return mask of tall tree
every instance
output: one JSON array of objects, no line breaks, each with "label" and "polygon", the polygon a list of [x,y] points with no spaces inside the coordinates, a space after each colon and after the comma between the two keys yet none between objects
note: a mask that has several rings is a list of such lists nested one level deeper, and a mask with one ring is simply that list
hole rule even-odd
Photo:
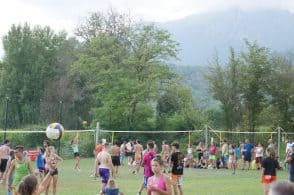
[{"label": "tall tree", "polygon": [[[137,128],[139,120],[136,116],[143,110],[150,112],[153,104],[164,85],[169,84],[173,79],[174,74],[172,73],[167,65],[169,59],[175,57],[177,53],[177,43],[172,40],[170,34],[163,30],[157,28],[153,25],[146,25],[138,24],[129,26],[129,25],[115,23],[117,31],[113,31],[113,25],[103,25],[106,29],[111,28],[108,30],[96,30],[96,34],[86,41],[86,47],[85,52],[72,67],[71,72],[74,83],[80,83],[81,87],[92,92],[100,104],[96,104],[91,112],[101,121],[108,121],[109,117],[107,113],[111,113],[112,118],[121,118],[115,122],[120,123],[118,126],[130,129]],[[108,24],[112,22],[101,22],[112,18],[103,15],[96,20],[88,23],[97,23]],[[122,22],[129,21],[128,19],[121,19]],[[152,116],[152,114],[145,114],[145,116]],[[122,34],[112,32],[123,32]]]},{"label": "tall tree", "polygon": [[224,112],[225,124],[227,129],[231,130],[237,127],[240,122],[240,115],[241,110],[240,97],[241,92],[240,89],[240,79],[241,75],[240,72],[241,70],[239,57],[236,57],[234,49],[230,47],[230,55],[229,62],[224,68],[219,63],[218,58],[216,58],[214,64],[211,68],[210,74],[206,76],[210,83],[210,87],[209,89],[212,93],[215,99],[219,100],[221,103],[221,107]]},{"label": "tall tree", "polygon": [[[294,125],[293,115],[294,115],[294,76],[293,78],[294,73],[294,69],[293,62],[290,61],[290,59],[276,55],[275,54],[271,60],[271,66],[272,70],[271,74],[268,74],[266,78],[265,86],[267,93],[271,96],[270,100],[270,104],[278,109],[279,114],[278,121],[272,121],[276,123],[275,124],[280,126],[286,130],[290,130],[293,129]],[[273,113],[273,115],[275,114],[277,113]]]},{"label": "tall tree", "polygon": [[264,106],[265,98],[265,90],[264,92],[265,79],[268,74],[270,74],[269,57],[269,51],[267,48],[259,46],[256,42],[252,43],[246,40],[245,43],[247,48],[247,52],[242,52],[242,62],[246,70],[243,73],[242,85],[243,87],[243,97],[245,104],[245,108],[247,112],[248,125],[250,131],[254,132],[256,126],[257,118]]},{"label": "tall tree", "polygon": [[59,50],[59,48],[64,42],[66,35],[65,33],[56,34],[48,27],[43,27],[37,26],[32,28],[27,24],[22,25],[13,25],[6,36],[3,39],[3,44],[5,53],[4,62],[5,67],[3,67],[4,73],[2,79],[0,92],[1,96],[8,96],[12,103],[10,107],[12,112],[10,112],[11,116],[15,119],[14,124],[22,124],[35,123],[38,121],[40,106],[40,100],[42,97],[44,90],[47,85],[55,76],[56,60],[57,62],[56,56]]}]

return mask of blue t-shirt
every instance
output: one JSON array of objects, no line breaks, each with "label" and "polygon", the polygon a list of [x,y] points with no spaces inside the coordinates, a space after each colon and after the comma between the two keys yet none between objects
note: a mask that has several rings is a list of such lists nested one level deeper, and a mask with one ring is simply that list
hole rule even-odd
[{"label": "blue t-shirt", "polygon": [[237,159],[239,158],[240,154],[240,148],[239,147],[235,147],[234,149],[235,151],[235,155]]},{"label": "blue t-shirt", "polygon": [[104,194],[107,195],[119,195],[119,189],[117,188],[111,188],[113,189],[109,188],[105,188],[103,191]]},{"label": "blue t-shirt", "polygon": [[249,143],[248,143],[244,145],[245,155],[246,156],[251,156],[251,151],[254,147],[253,144]]},{"label": "blue t-shirt", "polygon": [[290,174],[293,175],[294,175],[294,154],[293,152],[291,156],[290,167]]},{"label": "blue t-shirt", "polygon": [[45,164],[44,166],[44,158],[43,154],[39,153],[41,154],[38,154],[37,159],[37,167],[40,168],[44,168]]}]

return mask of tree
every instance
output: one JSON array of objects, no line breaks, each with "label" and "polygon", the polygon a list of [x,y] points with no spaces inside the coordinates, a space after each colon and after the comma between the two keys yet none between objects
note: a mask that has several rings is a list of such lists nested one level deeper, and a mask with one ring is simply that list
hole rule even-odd
[{"label": "tree", "polygon": [[242,54],[242,62],[244,66],[245,70],[243,76],[242,82],[243,90],[243,97],[245,104],[245,108],[247,112],[247,117],[248,121],[249,131],[254,132],[255,130],[257,118],[259,114],[262,110],[264,106],[265,98],[264,87],[266,75],[270,74],[269,59],[269,51],[266,47],[261,47],[255,42],[251,43],[245,39],[245,43],[247,48],[247,52]]},{"label": "tree", "polygon": [[219,100],[221,103],[221,107],[224,112],[225,123],[225,127],[230,130],[236,128],[240,123],[241,108],[240,99],[241,90],[240,81],[241,74],[240,73],[241,70],[239,57],[235,56],[234,48],[230,48],[230,54],[229,63],[223,68],[219,63],[218,58],[216,58],[213,66],[211,67],[210,74],[206,77],[210,83],[210,91],[213,95],[215,99]]},{"label": "tree", "polygon": [[[271,97],[269,100],[269,104],[277,108],[279,113],[279,121],[274,121],[278,127],[279,125],[286,130],[292,129],[294,125],[292,117],[294,113],[293,104],[294,106],[294,76],[293,78],[294,73],[294,69],[293,65],[291,61],[285,57],[277,56],[279,55],[274,55],[270,61],[272,72],[271,70],[271,74],[267,75],[265,88],[267,92]],[[277,115],[276,113],[272,113],[272,115]]]},{"label": "tree", "polygon": [[1,97],[6,96],[10,98],[11,104],[11,115],[14,120],[13,125],[35,123],[39,121],[40,101],[46,86],[55,77],[56,73],[55,71],[57,59],[56,57],[59,49],[65,40],[66,34],[64,33],[55,34],[49,27],[44,27],[36,26],[32,29],[27,23],[23,25],[13,25],[6,36],[4,36],[3,41],[4,50],[5,52],[3,72],[3,77],[1,77],[1,87],[0,91]]},{"label": "tree", "polygon": [[[146,113],[155,109],[150,109],[157,100],[158,95],[162,89],[164,91],[165,86],[172,83],[174,79],[174,74],[167,65],[171,58],[176,57],[177,51],[177,43],[171,39],[170,34],[166,31],[157,28],[153,25],[148,25],[138,24],[129,26],[124,23],[130,20],[121,18],[120,22],[107,26],[113,22],[104,22],[113,18],[99,14],[99,17],[89,18],[94,21],[85,22],[88,24],[97,24],[95,33],[90,36],[92,38],[87,39],[84,52],[74,64],[71,69],[71,77],[74,83],[79,84],[81,88],[90,91],[91,94],[95,94],[95,98],[100,104],[94,106],[91,112],[99,121],[109,121],[106,113],[111,113],[112,117],[120,118],[114,125],[121,128],[134,129],[141,125],[137,123],[143,120],[136,117],[142,112],[138,108],[145,110],[143,115],[153,117],[153,115]],[[126,16],[112,13],[112,15],[123,17]],[[103,25],[104,31],[97,27]]]}]

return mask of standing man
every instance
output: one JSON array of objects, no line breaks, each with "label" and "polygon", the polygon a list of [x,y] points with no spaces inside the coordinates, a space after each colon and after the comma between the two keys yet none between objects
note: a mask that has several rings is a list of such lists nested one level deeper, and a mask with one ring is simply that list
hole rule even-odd
[{"label": "standing man", "polygon": [[99,166],[99,174],[101,178],[101,192],[103,191],[107,184],[109,179],[110,173],[110,171],[113,171],[113,166],[111,158],[111,156],[108,151],[109,151],[110,147],[108,142],[104,143],[104,147],[102,151],[97,155],[95,166],[95,173],[98,178],[98,164]]},{"label": "standing man", "polygon": [[0,179],[2,182],[4,172],[5,172],[8,159],[9,159],[10,147],[10,142],[9,140],[5,140],[3,145],[0,148]]},{"label": "standing man", "polygon": [[166,141],[163,141],[162,144],[162,149],[161,154],[163,162],[164,169],[164,173],[166,173],[166,168],[168,168],[169,164],[170,152],[170,148],[168,144],[167,145]]},{"label": "standing man", "polygon": [[28,175],[29,174],[33,174],[33,170],[30,159],[26,157],[25,158],[23,154],[24,148],[23,146],[17,146],[16,145],[14,155],[15,153],[15,159],[12,160],[11,163],[8,173],[8,177],[6,178],[11,178],[11,177],[13,173],[13,181],[10,192],[11,190],[14,194],[15,193],[18,186],[22,180],[24,176]]},{"label": "standing man", "polygon": [[227,142],[225,141],[227,140],[223,140],[222,145],[221,151],[222,153],[221,160],[223,164],[224,169],[225,168],[228,168],[227,164],[229,152],[229,147]]},{"label": "standing man", "polygon": [[111,146],[111,155],[112,163],[114,167],[114,170],[112,174],[113,177],[118,174],[118,168],[120,165],[120,147],[119,147],[117,142],[114,142],[114,145]]},{"label": "standing man", "polygon": [[286,164],[287,162],[290,166],[289,177],[289,181],[293,183],[294,183],[294,151],[293,153],[294,149],[294,146],[292,146],[292,152],[291,156],[286,159]]},{"label": "standing man", "polygon": [[126,154],[126,141],[122,141],[124,142],[120,145],[120,164],[123,165],[124,165],[124,161]]},{"label": "standing man", "polygon": [[156,156],[156,152],[154,150],[154,143],[151,141],[150,140],[147,144],[147,151],[144,155],[143,158],[143,162],[142,162],[144,166],[144,181],[139,190],[138,194],[140,195],[144,188],[146,189],[147,187],[148,178],[152,176],[153,174],[151,167],[151,163],[152,159]]},{"label": "standing man", "polygon": [[243,168],[242,170],[246,169],[246,164],[248,164],[247,170],[248,169],[249,171],[250,167],[252,155],[252,152],[254,148],[254,145],[250,143],[248,139],[245,140],[244,149],[244,161]]},{"label": "standing man", "polygon": [[182,187],[183,183],[183,177],[182,179],[183,174],[184,162],[184,156],[180,151],[178,142],[174,142],[172,145],[172,148],[173,152],[171,155],[171,162],[170,162],[172,167],[171,176],[172,183],[174,195],[179,195],[177,194],[183,195],[183,191]]},{"label": "standing man", "polygon": [[143,147],[140,143],[139,140],[136,140],[134,147],[135,159],[134,158],[135,162],[135,168],[133,172],[133,174],[137,174],[139,171],[142,158]]}]

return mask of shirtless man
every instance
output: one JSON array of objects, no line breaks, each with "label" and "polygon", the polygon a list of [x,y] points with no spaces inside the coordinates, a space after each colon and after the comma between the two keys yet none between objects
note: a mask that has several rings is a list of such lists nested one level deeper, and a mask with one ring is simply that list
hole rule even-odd
[{"label": "shirtless man", "polygon": [[118,174],[118,168],[120,165],[120,147],[119,147],[117,142],[115,142],[114,145],[111,146],[111,152],[112,156],[111,154],[112,163],[114,167],[114,172],[113,170],[112,175],[113,177]]},{"label": "shirtless man", "polygon": [[142,158],[142,156],[143,146],[140,144],[139,140],[136,140],[134,147],[135,159],[135,171],[134,169],[133,174],[137,174],[139,171]]},{"label": "shirtless man", "polygon": [[126,153],[126,142],[125,141],[121,144],[120,149],[120,164],[123,165],[125,164],[123,163]]},{"label": "shirtless man", "polygon": [[[110,174],[110,171],[114,172],[113,171],[113,166],[111,158],[111,156],[108,152],[110,148],[109,143],[106,142],[102,151],[97,155],[96,162],[96,166],[95,173],[98,178],[98,174],[100,175],[101,179],[101,193],[106,186],[108,182]],[[99,169],[99,173],[98,170],[98,165],[100,162]]]},{"label": "shirtless man", "polygon": [[3,145],[0,148],[0,161],[1,159],[0,164],[0,179],[2,182],[4,172],[5,172],[8,159],[9,159],[10,147],[10,142],[9,140],[5,140]]},{"label": "shirtless man", "polygon": [[170,167],[169,166],[170,149],[169,145],[165,142],[167,141],[163,141],[162,144],[162,149],[161,154],[163,162],[164,168],[164,173],[166,172],[166,168]]}]

